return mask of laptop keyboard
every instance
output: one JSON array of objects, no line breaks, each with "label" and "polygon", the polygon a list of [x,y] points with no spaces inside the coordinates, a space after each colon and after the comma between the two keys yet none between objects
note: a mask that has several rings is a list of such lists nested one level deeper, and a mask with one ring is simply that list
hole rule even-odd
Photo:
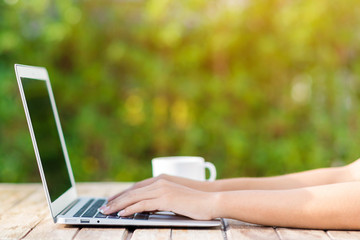
[{"label": "laptop keyboard", "polygon": [[94,199],[90,199],[80,210],[74,214],[74,217],[98,218],[119,219],[125,219],[144,220],[148,220],[149,218],[149,213],[136,213],[135,215],[123,217],[119,217],[116,212],[109,215],[105,215],[99,212],[98,213],[98,208],[102,206],[106,201],[102,199],[95,201]]},{"label": "laptop keyboard", "polygon": [[94,200],[95,199],[90,199],[78,212],[73,216],[76,217],[80,217],[84,212],[91,204]]},{"label": "laptop keyboard", "polygon": [[98,212],[98,208],[102,206],[105,202],[105,200],[99,200],[95,202],[82,216],[83,217],[92,217]]}]

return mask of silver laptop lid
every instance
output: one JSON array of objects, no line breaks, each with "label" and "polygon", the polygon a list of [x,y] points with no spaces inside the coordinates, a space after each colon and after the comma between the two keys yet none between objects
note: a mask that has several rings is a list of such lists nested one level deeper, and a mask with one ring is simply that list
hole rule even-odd
[{"label": "silver laptop lid", "polygon": [[58,214],[73,201],[77,198],[74,179],[68,155],[62,130],[52,90],[47,71],[45,68],[21,65],[15,64],[15,70],[24,109],[35,153],[42,181],[53,219]]}]

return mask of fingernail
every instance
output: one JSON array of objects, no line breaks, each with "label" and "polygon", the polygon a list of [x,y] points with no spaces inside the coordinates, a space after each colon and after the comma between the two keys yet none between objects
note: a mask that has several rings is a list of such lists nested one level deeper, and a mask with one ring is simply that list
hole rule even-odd
[{"label": "fingernail", "polygon": [[111,208],[108,206],[103,206],[98,209],[100,213],[101,212],[103,214],[109,210]]},{"label": "fingernail", "polygon": [[123,216],[125,214],[125,210],[120,210],[122,211],[119,211],[117,215],[119,216]]}]

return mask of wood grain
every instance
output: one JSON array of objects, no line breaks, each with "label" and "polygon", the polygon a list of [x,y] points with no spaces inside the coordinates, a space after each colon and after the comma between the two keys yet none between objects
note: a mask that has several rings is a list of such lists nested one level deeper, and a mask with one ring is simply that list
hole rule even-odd
[{"label": "wood grain", "polygon": [[78,227],[64,226],[66,225],[55,224],[50,216],[48,216],[43,219],[35,228],[26,235],[24,239],[27,240],[51,239],[62,240],[69,240],[73,239],[73,238],[78,231]]},{"label": "wood grain", "polygon": [[145,240],[143,239],[150,240],[167,240],[171,239],[171,229],[166,228],[164,229],[154,229],[150,228],[152,229],[136,229],[133,234],[131,238],[131,240]]},{"label": "wood grain", "polygon": [[132,183],[122,183],[110,182],[102,183],[104,182],[89,183],[86,182],[82,183],[77,183],[76,185],[79,196],[84,196],[105,197],[109,197],[115,194],[123,191],[132,185]]},{"label": "wood grain", "polygon": [[24,236],[32,229],[46,216],[50,215],[43,190],[42,188],[38,188],[35,192],[31,194],[25,199],[18,204],[11,208],[6,211],[6,215],[3,215],[0,221],[0,239],[18,239]]},{"label": "wood grain", "polygon": [[[2,204],[3,208],[8,207],[4,211],[5,214],[0,215],[0,239],[19,239],[23,237],[26,239],[72,239],[78,230],[78,228],[70,227],[54,224],[50,216],[50,212],[48,207],[43,189],[41,184],[1,184],[0,195],[3,200]],[[128,187],[130,184],[112,183],[108,184],[100,183],[81,183],[77,185],[79,193],[91,196],[106,196],[115,191],[120,191]]]},{"label": "wood grain", "polygon": [[27,197],[32,193],[39,189],[41,186],[38,184],[20,184],[22,185],[16,184],[1,184],[0,187],[0,193],[1,191],[0,198],[0,209],[1,213],[3,213],[14,206],[19,203]]},{"label": "wood grain", "polygon": [[97,228],[85,228],[80,230],[75,237],[74,240],[87,240],[91,239],[102,240],[114,240],[118,239],[125,240],[127,237],[127,230],[124,228],[110,228],[102,227],[104,228],[99,228],[95,227]]},{"label": "wood grain", "polygon": [[330,240],[329,236],[327,235],[325,231],[321,230],[313,230],[297,229],[277,228],[276,230],[282,240]]},{"label": "wood grain", "polygon": [[[84,239],[119,239],[123,240],[154,239],[158,240],[179,239],[183,240],[190,239],[202,240],[203,239],[224,239],[226,236],[228,240],[237,239],[242,240],[246,239],[269,240],[300,240],[304,239],[309,240],[315,239],[326,240],[351,240],[360,239],[360,231],[333,231],[311,230],[267,227],[229,219],[225,219],[225,224],[224,231],[219,228],[196,228],[180,229],[176,228],[172,229],[168,228],[146,228],[136,229],[132,234],[126,228],[118,227],[79,227],[54,224],[52,220],[43,189],[41,184],[6,184],[2,183],[0,186],[0,208],[1,212],[0,219],[0,239],[22,239],[26,240],[33,239],[57,239],[66,240],[75,239],[79,240]],[[81,183],[77,185],[79,195],[106,197],[110,196],[124,190],[133,184],[131,183]]]},{"label": "wood grain", "polygon": [[225,225],[227,238],[230,240],[235,240],[239,239],[244,240],[256,239],[263,240],[261,239],[268,240],[279,240],[279,238],[274,228],[270,227],[261,226],[261,225],[252,224],[240,221],[229,219],[225,219]]},{"label": "wood grain", "polygon": [[203,229],[173,229],[171,234],[172,238],[170,239],[175,240],[188,240],[192,239],[201,240],[224,240],[223,235],[221,229],[222,228],[205,228]]},{"label": "wood grain", "polygon": [[360,238],[360,231],[327,231],[328,236],[329,234],[330,239],[335,240],[344,240],[342,239],[351,240],[359,240]]}]

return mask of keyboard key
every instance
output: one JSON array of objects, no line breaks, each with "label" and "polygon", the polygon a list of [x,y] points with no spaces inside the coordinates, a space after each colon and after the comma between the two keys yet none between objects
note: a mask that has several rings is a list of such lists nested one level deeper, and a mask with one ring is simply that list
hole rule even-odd
[{"label": "keyboard key", "polygon": [[91,205],[94,200],[95,199],[91,199],[76,213],[75,213],[73,217],[80,217],[84,211],[86,211],[87,208]]},{"label": "keyboard key", "polygon": [[81,216],[84,217],[92,217],[98,212],[98,208],[102,206],[105,202],[105,200],[101,199],[99,200],[98,200]]},{"label": "keyboard key", "polygon": [[95,217],[96,218],[107,218],[107,215],[105,215],[99,212]]},{"label": "keyboard key", "polygon": [[126,219],[124,220],[128,219],[126,220],[132,220],[134,217],[134,215],[130,215],[132,216],[124,216],[119,218],[122,219]]},{"label": "keyboard key", "polygon": [[107,214],[108,218],[114,219],[118,219],[120,217],[116,214],[118,214],[118,212],[113,212],[115,213],[112,213],[108,215]]},{"label": "keyboard key", "polygon": [[148,220],[149,216],[149,213],[136,213],[134,217],[135,220]]}]

